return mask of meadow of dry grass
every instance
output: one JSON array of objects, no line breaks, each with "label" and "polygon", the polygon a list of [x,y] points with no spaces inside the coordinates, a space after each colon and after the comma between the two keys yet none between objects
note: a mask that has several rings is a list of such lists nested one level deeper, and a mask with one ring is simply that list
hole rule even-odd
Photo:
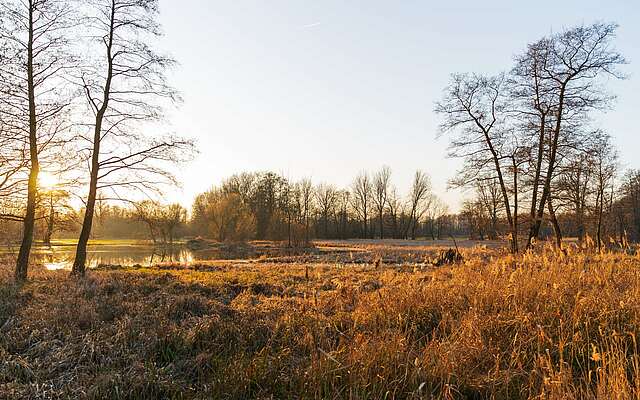
[{"label": "meadow of dry grass", "polygon": [[33,271],[30,282],[20,289],[12,284],[10,264],[0,268],[0,398],[30,399],[41,398],[135,399],[176,398],[268,399],[297,398],[374,399],[488,398],[505,399],[617,399],[640,398],[640,354],[637,341],[640,305],[640,260],[636,256],[569,251],[568,256],[548,249],[515,257],[491,249],[464,249],[465,263],[436,269],[425,262],[426,249],[370,248],[366,245],[336,253],[250,261],[220,261],[191,266],[167,265],[151,268],[104,269],[90,272],[86,280],[70,280],[65,272]]}]

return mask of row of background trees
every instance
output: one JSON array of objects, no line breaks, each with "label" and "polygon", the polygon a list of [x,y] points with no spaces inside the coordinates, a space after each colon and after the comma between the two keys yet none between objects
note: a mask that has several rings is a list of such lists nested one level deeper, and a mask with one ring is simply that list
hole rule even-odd
[{"label": "row of background trees", "polygon": [[230,177],[219,186],[197,196],[192,207],[191,221],[193,234],[212,237],[218,240],[259,239],[273,239],[284,240],[293,245],[308,243],[310,239],[387,238],[414,239],[427,233],[434,238],[444,236],[443,223],[436,223],[448,216],[447,206],[432,193],[430,179],[426,173],[417,170],[406,196],[400,196],[391,179],[391,170],[386,166],[375,173],[360,172],[349,188],[340,188],[328,183],[313,184],[309,178],[294,182],[274,173],[243,173]]},{"label": "row of background trees", "polygon": [[[494,180],[477,182],[457,213],[449,212],[448,206],[433,193],[428,175],[417,170],[411,185],[400,196],[389,167],[382,167],[379,171],[372,173],[363,172],[357,175],[349,187],[341,188],[325,183],[314,184],[310,179],[293,181],[273,172],[242,173],[233,176],[195,198],[190,213],[180,204],[163,204],[157,201],[147,200],[119,206],[98,195],[92,238],[152,239],[155,243],[171,245],[176,238],[201,237],[221,241],[278,240],[292,246],[304,246],[314,239],[386,238],[391,239],[447,239],[453,237],[481,240],[499,240],[510,237],[510,228],[503,207],[498,183]],[[569,197],[570,191],[555,216],[557,224],[565,235],[583,240],[589,236],[595,239],[599,229],[607,244],[623,245],[640,239],[640,171],[631,170],[612,183],[601,206],[598,181],[588,173],[591,164],[585,163],[566,179],[581,180],[581,197]],[[45,240],[55,234],[59,237],[76,237],[80,229],[83,210],[77,211],[68,205],[68,197],[58,191],[46,201],[38,204],[36,234]],[[2,232],[8,242],[20,232],[20,223],[4,220]],[[541,227],[540,238],[553,237],[555,225],[548,216]],[[521,224],[526,227],[531,223],[524,214]]]},{"label": "row of background trees", "polygon": [[[447,239],[451,237],[463,237],[478,240],[499,240],[511,238],[511,227],[506,214],[499,184],[496,179],[478,180],[470,189],[459,211],[451,214],[448,206],[433,193],[428,175],[420,171],[416,172],[411,186],[403,197],[392,183],[390,168],[384,167],[374,174],[360,173],[346,189],[324,183],[314,184],[308,179],[292,182],[275,173],[245,173],[232,176],[219,186],[197,196],[193,205],[188,227],[184,232],[193,236],[201,236],[223,241],[253,239],[284,240],[293,245],[305,244],[311,239],[386,238],[391,239]],[[612,167],[605,170],[597,155],[573,167],[559,182],[554,195],[554,214],[547,214],[541,224],[537,239],[545,239],[560,234],[584,242],[589,236],[596,244],[626,247],[631,242],[640,242],[640,170],[629,170],[620,177]],[[520,223],[518,234],[524,241],[529,237],[526,228],[536,222],[526,214],[517,217]]]},{"label": "row of background trees", "polygon": [[[427,235],[435,239],[443,237],[446,226],[461,234],[458,223],[444,222],[456,216],[449,215],[447,206],[432,193],[430,179],[424,172],[417,171],[407,196],[400,196],[391,179],[391,169],[384,167],[376,174],[360,173],[349,188],[341,189],[327,183],[313,184],[309,179],[293,182],[274,172],[243,173],[230,177],[221,184],[195,197],[189,218],[186,209],[179,204],[165,205],[157,201],[147,200],[117,205],[99,195],[94,213],[96,225],[92,231],[92,238],[149,238],[161,244],[170,244],[176,237],[199,236],[224,241],[235,241],[253,239],[285,240],[292,245],[306,244],[313,238],[414,238]],[[50,192],[42,191],[43,196],[36,209],[36,234],[46,241],[55,233],[60,237],[75,237],[81,227],[84,209],[77,211],[69,206],[69,194],[62,190],[56,189]],[[18,221],[4,221],[6,241],[20,229]]]}]

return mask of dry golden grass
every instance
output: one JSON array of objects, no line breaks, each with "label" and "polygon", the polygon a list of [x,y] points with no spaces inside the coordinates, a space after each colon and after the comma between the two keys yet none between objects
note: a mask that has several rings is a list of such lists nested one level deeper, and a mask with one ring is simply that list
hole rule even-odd
[{"label": "dry golden grass", "polygon": [[465,264],[436,269],[414,265],[419,257],[410,252],[380,252],[359,263],[347,262],[355,256],[304,258],[305,262],[280,263],[270,259],[251,263],[218,262],[189,269],[168,265],[161,268],[92,271],[86,279],[74,282],[63,272],[35,271],[24,288],[12,286],[9,266],[0,269],[0,398],[86,398],[93,399],[218,398],[327,398],[348,399],[417,398],[573,399],[640,399],[640,354],[636,337],[640,320],[640,259],[628,255],[571,253],[566,256],[550,250],[514,257],[492,250],[467,249]]}]

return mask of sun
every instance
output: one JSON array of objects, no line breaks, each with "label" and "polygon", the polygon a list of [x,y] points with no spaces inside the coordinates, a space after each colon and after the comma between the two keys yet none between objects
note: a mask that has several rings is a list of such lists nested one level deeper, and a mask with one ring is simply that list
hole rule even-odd
[{"label": "sun", "polygon": [[58,178],[54,175],[48,172],[44,171],[39,173],[38,178],[40,188],[46,190],[50,190],[54,188],[59,182]]}]

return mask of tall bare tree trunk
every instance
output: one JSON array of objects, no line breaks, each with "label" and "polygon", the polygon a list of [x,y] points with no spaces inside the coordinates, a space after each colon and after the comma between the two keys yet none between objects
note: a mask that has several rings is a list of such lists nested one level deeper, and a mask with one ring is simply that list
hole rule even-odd
[{"label": "tall bare tree trunk", "polygon": [[552,142],[548,168],[542,195],[536,216],[531,229],[528,241],[529,244],[533,239],[538,237],[544,212],[544,208],[551,191],[551,182],[556,160],[560,133],[561,130],[566,88],[566,82],[562,84],[560,90],[556,122],[553,133],[553,142]]},{"label": "tall bare tree trunk", "polygon": [[534,236],[537,237],[540,223],[538,215],[536,212],[536,208],[541,174],[544,150],[544,140],[546,124],[545,116],[543,115],[540,122],[541,125],[538,140],[539,140],[535,173],[533,184],[532,198],[531,202],[530,219],[530,226],[529,235],[527,239],[527,249],[531,247]]},{"label": "tall bare tree trunk", "polygon": [[511,248],[512,253],[517,253],[517,232],[514,231],[514,222],[511,211],[509,198],[500,163],[497,152],[492,144],[489,136],[485,130],[484,132],[486,142],[490,150],[494,164],[496,172],[498,176],[498,181],[500,185],[508,223],[511,228],[512,235]]},{"label": "tall bare tree trunk", "polygon": [[96,114],[95,121],[93,143],[89,190],[83,223],[76,250],[76,253],[72,270],[72,275],[79,276],[84,276],[87,256],[87,247],[91,232],[96,201],[99,176],[100,162],[99,162],[102,133],[102,123],[109,104],[113,74],[113,60],[112,49],[114,36],[115,20],[115,5],[113,2],[110,12],[110,20],[108,40],[106,51],[108,66],[101,107]]},{"label": "tall bare tree trunk", "polygon": [[519,253],[518,236],[518,212],[519,214],[518,205],[518,167],[515,156],[512,159],[514,172],[513,173],[514,197],[514,209],[513,213],[512,236],[512,249],[513,253]]},{"label": "tall bare tree trunk", "polygon": [[292,246],[292,232],[291,228],[292,218],[290,209],[288,207],[287,212],[287,229],[288,243],[288,247],[291,248]]},{"label": "tall bare tree trunk", "polygon": [[36,207],[39,166],[37,136],[37,123],[35,97],[34,74],[33,58],[34,58],[33,48],[34,40],[34,18],[33,14],[34,10],[33,0],[29,0],[29,18],[27,52],[27,78],[29,110],[29,137],[30,159],[30,170],[28,182],[27,204],[23,227],[23,236],[16,264],[15,275],[16,282],[22,282],[26,281],[28,268],[29,258],[33,240],[33,236],[35,221],[35,211]]},{"label": "tall bare tree trunk", "polygon": [[309,222],[308,215],[305,215],[305,223],[304,221],[305,227],[305,246],[308,246],[309,244]]},{"label": "tall bare tree trunk", "polygon": [[[99,143],[99,137],[94,144],[94,152],[92,158],[92,166],[89,191],[82,228],[77,245],[74,263],[72,269],[72,275],[79,276],[83,276],[85,273],[85,268],[87,256],[87,247],[92,227],[97,191],[97,185],[99,168],[98,167]],[[95,128],[99,136],[99,134],[98,127]]]},{"label": "tall bare tree trunk", "polygon": [[580,243],[583,243],[585,238],[585,232],[586,232],[584,220],[584,213],[582,210],[579,214],[578,219],[578,239]]}]

